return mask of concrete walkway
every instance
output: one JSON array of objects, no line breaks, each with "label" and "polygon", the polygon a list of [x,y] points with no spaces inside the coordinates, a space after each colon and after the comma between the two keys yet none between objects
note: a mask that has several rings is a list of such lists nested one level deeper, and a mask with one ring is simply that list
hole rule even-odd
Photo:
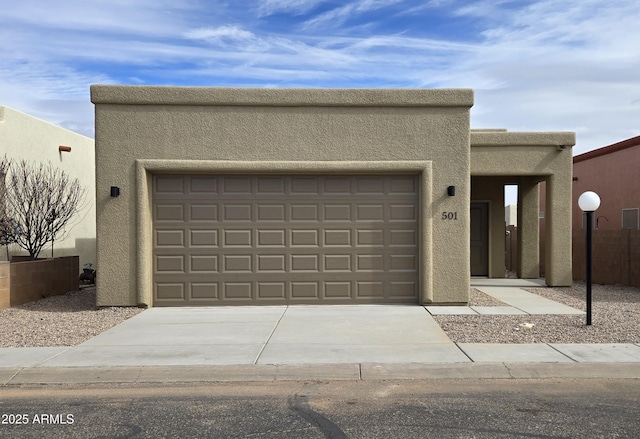
[{"label": "concrete walkway", "polygon": [[[640,344],[517,344],[453,343],[433,319],[434,309],[443,307],[364,305],[335,306],[210,307],[206,308],[151,308],[76,347],[30,348],[0,348],[0,385],[37,383],[94,382],[267,380],[278,379],[344,379],[489,378],[586,376],[640,378]],[[505,302],[516,312],[531,314],[574,314],[580,311],[520,290],[518,282],[502,283],[487,279],[473,284],[476,288]],[[471,307],[471,311],[478,313],[483,311]]]},{"label": "concrete walkway", "polygon": [[555,314],[565,315],[586,314],[582,311],[526,291],[521,288],[536,288],[545,287],[544,281],[540,279],[503,279],[471,278],[471,287],[476,289],[506,304],[508,306],[472,306],[468,307],[460,306],[427,306],[426,309],[433,315],[532,315]]}]

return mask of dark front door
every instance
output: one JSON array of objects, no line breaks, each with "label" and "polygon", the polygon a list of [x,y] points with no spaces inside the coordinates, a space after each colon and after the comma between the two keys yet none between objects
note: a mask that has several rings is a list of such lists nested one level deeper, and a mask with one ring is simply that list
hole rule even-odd
[{"label": "dark front door", "polygon": [[488,215],[488,203],[471,203],[471,220],[470,233],[471,237],[470,250],[471,276],[488,276]]}]

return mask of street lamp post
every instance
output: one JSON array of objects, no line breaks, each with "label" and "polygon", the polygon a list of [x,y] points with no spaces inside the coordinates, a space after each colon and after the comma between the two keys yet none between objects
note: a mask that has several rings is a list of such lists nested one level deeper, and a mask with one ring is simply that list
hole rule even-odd
[{"label": "street lamp post", "polygon": [[594,213],[600,205],[600,198],[595,192],[587,191],[580,195],[578,202],[580,209],[586,213],[586,303],[587,307],[586,316],[586,325],[591,325],[592,321],[592,293],[591,289],[592,261],[592,234]]}]

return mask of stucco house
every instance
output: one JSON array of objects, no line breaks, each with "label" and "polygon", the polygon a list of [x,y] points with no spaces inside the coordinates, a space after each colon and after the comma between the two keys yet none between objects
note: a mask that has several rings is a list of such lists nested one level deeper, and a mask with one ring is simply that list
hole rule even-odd
[{"label": "stucco house", "polygon": [[[37,163],[50,162],[64,171],[72,178],[77,178],[85,191],[84,207],[77,217],[73,218],[68,227],[64,238],[54,243],[54,257],[78,255],[80,266],[89,262],[96,264],[96,223],[94,195],[95,191],[95,157],[94,140],[90,138],[37,118],[7,107],[0,106],[0,156],[6,156],[15,160],[25,160]],[[27,253],[13,245],[11,255],[26,255]],[[46,246],[39,257],[51,257],[51,248]],[[3,247],[0,253],[0,260],[6,260],[6,253]]]},{"label": "stucco house", "polygon": [[575,133],[513,133],[502,130],[469,130],[473,91],[466,89],[273,89],[93,85],[90,98],[95,105],[98,278],[98,306],[125,305],[164,306],[365,303],[467,304],[471,275],[500,278],[505,276],[504,237],[504,184],[518,184],[519,270],[520,277],[538,277],[538,240],[539,182],[546,181],[547,201],[547,285],[571,285],[571,148],[575,143]]}]

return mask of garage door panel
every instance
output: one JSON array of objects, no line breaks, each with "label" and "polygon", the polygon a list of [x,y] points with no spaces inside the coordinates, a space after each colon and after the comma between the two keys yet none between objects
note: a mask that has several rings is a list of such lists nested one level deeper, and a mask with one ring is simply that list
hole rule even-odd
[{"label": "garage door panel", "polygon": [[167,222],[165,221],[174,222],[182,222],[185,220],[184,209],[184,204],[168,203],[165,204],[157,204],[155,211],[155,217],[156,221],[161,222]]},{"label": "garage door panel", "polygon": [[282,177],[276,177],[260,176],[256,178],[257,182],[257,194],[281,194],[285,193],[285,179]]},{"label": "garage door panel", "polygon": [[353,271],[352,260],[351,254],[346,254],[342,255],[338,254],[325,254],[324,257],[324,272],[339,271]]},{"label": "garage door panel", "polygon": [[319,229],[291,229],[290,232],[290,243],[291,247],[296,247],[300,246],[307,247],[309,246],[316,247],[319,245]]},{"label": "garage door panel", "polygon": [[257,231],[257,248],[266,247],[284,247],[285,245],[286,229],[263,229]]},{"label": "garage door panel", "polygon": [[410,230],[395,229],[389,231],[389,246],[409,247],[413,247],[417,246],[417,233],[414,229]]},{"label": "garage door panel", "polygon": [[286,300],[286,282],[257,282],[257,298],[270,300],[277,299]]},{"label": "garage door panel", "polygon": [[417,271],[417,257],[414,255],[391,255],[390,260],[390,271]]},{"label": "garage door panel", "polygon": [[414,205],[389,205],[389,222],[402,221],[410,221],[412,222],[417,221],[417,207]]},{"label": "garage door panel", "polygon": [[218,283],[212,282],[190,282],[190,299],[194,301],[206,301],[215,300],[219,299],[218,290]]},{"label": "garage door panel", "polygon": [[156,299],[161,300],[167,300],[182,301],[185,299],[184,290],[184,283],[157,283],[155,289],[156,289],[155,294]]},{"label": "garage door panel", "polygon": [[319,266],[318,255],[314,254],[310,254],[306,255],[302,254],[298,254],[296,255],[290,255],[290,270],[293,272],[298,272],[302,271],[309,272],[316,272],[319,270]]},{"label": "garage door panel", "polygon": [[380,281],[376,282],[368,281],[356,281],[356,298],[371,298],[375,297],[380,299],[384,298],[384,283]]},{"label": "garage door panel", "polygon": [[381,195],[384,194],[384,190],[385,180],[381,179],[378,177],[363,177],[356,180],[357,195],[364,194],[377,194]]},{"label": "garage door panel", "polygon": [[208,247],[213,248],[218,247],[219,243],[218,235],[219,233],[217,229],[191,229],[189,235],[190,236],[189,243],[189,247]]},{"label": "garage door panel", "polygon": [[156,229],[155,234],[155,240],[156,246],[161,247],[176,247],[183,248],[185,245],[185,231],[183,230],[167,229],[169,230]]},{"label": "garage door panel", "polygon": [[274,255],[257,255],[257,273],[266,272],[277,272],[284,273],[287,271],[286,262],[286,255],[282,254],[278,254]]},{"label": "garage door panel", "polygon": [[185,191],[185,179],[180,176],[170,175],[159,175],[155,177],[155,183],[154,187],[155,193],[160,194],[177,194],[184,195]]},{"label": "garage door panel", "polygon": [[257,204],[257,221],[277,221],[281,222],[286,220],[286,208],[285,204]]},{"label": "garage door panel", "polygon": [[360,205],[356,206],[356,221],[377,221],[381,222],[385,220],[384,211],[384,205],[380,204],[373,205]]},{"label": "garage door panel", "polygon": [[218,263],[219,259],[217,255],[195,255],[191,254],[189,257],[189,273],[219,273],[219,267]]},{"label": "garage door panel", "polygon": [[384,271],[384,259],[382,255],[357,255],[357,270],[361,272],[368,271]]},{"label": "garage door panel", "polygon": [[184,256],[180,255],[166,255],[162,256],[156,255],[156,271],[159,272],[184,273]]},{"label": "garage door panel", "polygon": [[214,176],[193,176],[190,178],[185,180],[189,189],[190,195],[214,195],[218,193],[218,178]]},{"label": "garage door panel", "polygon": [[252,273],[253,269],[252,268],[252,255],[248,254],[249,255],[223,255],[223,272],[228,273],[226,272],[236,273],[240,272],[245,273]]},{"label": "garage door panel", "polygon": [[191,204],[189,207],[189,217],[190,221],[194,222],[201,221],[218,221],[218,207],[217,203],[212,204]]},{"label": "garage door panel", "polygon": [[340,299],[349,300],[353,299],[353,291],[352,282],[348,281],[329,281],[324,283],[324,297],[328,299]]},{"label": "garage door panel", "polygon": [[223,217],[225,221],[252,221],[252,204],[224,204],[223,207],[224,215]]},{"label": "garage door panel", "polygon": [[294,203],[290,205],[290,221],[311,221],[315,222],[319,221],[319,206],[315,204],[302,204]]},{"label": "garage door panel", "polygon": [[318,282],[308,282],[301,281],[297,282],[291,282],[291,299],[303,299],[307,300],[312,299],[320,299]]},{"label": "garage door panel", "polygon": [[310,303],[416,303],[418,295],[418,180],[416,176],[399,175],[389,176],[238,176],[167,176],[153,185],[154,241],[154,306]]},{"label": "garage door panel", "polygon": [[392,194],[405,194],[410,195],[414,194],[418,192],[417,179],[412,176],[395,176],[395,177],[390,178],[389,184],[390,182],[389,193]]},{"label": "garage door panel", "polygon": [[352,192],[352,178],[346,177],[339,177],[325,177],[323,181],[324,185],[322,193],[325,194],[339,194],[350,195]]},{"label": "garage door panel", "polygon": [[402,298],[411,300],[417,295],[418,291],[418,286],[417,282],[391,282],[389,290],[390,292],[390,297],[400,299]]},{"label": "garage door panel", "polygon": [[222,182],[223,194],[231,194],[235,196],[242,194],[251,194],[252,190],[252,178],[249,176],[222,176]]},{"label": "garage door panel", "polygon": [[252,300],[252,286],[251,282],[224,282],[223,285],[223,299],[227,299],[248,301]]},{"label": "garage door panel", "polygon": [[253,229],[241,229],[239,230],[223,230],[223,247],[253,247]]},{"label": "garage door panel", "polygon": [[290,194],[294,195],[299,194],[312,194],[319,195],[319,186],[320,182],[317,177],[308,177],[294,176],[290,178]]},{"label": "garage door panel", "polygon": [[371,230],[367,229],[361,229],[357,231],[357,245],[360,246],[378,246],[376,247],[384,246],[384,230],[380,229],[375,229]]},{"label": "garage door panel", "polygon": [[341,246],[342,247],[352,247],[352,233],[351,229],[332,229],[326,230],[325,228],[324,233],[324,240],[323,242],[324,246],[329,247]]},{"label": "garage door panel", "polygon": [[324,204],[324,221],[351,221],[352,217],[352,206],[349,204]]}]

